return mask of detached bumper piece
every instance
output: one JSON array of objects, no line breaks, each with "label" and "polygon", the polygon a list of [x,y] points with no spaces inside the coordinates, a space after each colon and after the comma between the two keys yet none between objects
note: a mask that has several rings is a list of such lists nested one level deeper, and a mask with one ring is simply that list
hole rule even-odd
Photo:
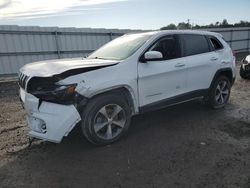
[{"label": "detached bumper piece", "polygon": [[67,136],[74,127],[81,119],[80,115],[74,105],[65,105],[57,104],[49,102],[42,102],[39,107],[39,99],[32,95],[26,92],[22,89],[20,89],[20,95],[21,99],[24,103],[24,107],[27,113],[27,119],[28,125],[30,129],[29,136],[57,143],[61,142],[62,138],[65,136]]}]

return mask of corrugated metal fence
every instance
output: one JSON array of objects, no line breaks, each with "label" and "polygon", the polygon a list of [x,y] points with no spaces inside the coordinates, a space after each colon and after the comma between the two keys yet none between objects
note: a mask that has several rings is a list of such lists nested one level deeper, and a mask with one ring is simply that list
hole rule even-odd
[{"label": "corrugated metal fence", "polygon": [[20,67],[27,63],[37,61],[51,59],[63,58],[82,57],[90,53],[99,47],[113,39],[126,33],[131,32],[137,32],[130,30],[106,29],[96,29],[84,28],[80,29],[74,28],[42,27],[7,26],[0,26],[0,75],[7,74],[13,74],[17,73]]},{"label": "corrugated metal fence", "polygon": [[250,27],[246,27],[248,28],[224,28],[212,29],[208,29],[206,30],[211,31],[219,33],[223,35],[224,39],[228,42],[232,49],[236,52],[242,52],[249,51],[250,49]]},{"label": "corrugated metal fence", "polygon": [[[111,40],[128,32],[141,32],[137,30],[126,30],[110,29],[70,28],[48,27],[36,27],[14,26],[0,26],[0,75],[12,74],[16,74],[21,66],[27,63],[41,60],[63,58],[82,57],[90,53],[94,50]],[[236,51],[245,51],[250,49],[250,28],[229,28],[227,29],[210,29],[208,30],[221,33],[225,39],[232,47]]]}]

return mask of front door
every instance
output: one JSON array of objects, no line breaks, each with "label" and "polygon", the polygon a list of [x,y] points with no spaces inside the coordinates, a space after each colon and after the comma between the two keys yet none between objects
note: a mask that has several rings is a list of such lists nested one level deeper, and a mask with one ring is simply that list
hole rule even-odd
[{"label": "front door", "polygon": [[173,36],[167,36],[160,39],[151,46],[148,51],[158,51],[162,53],[163,57],[162,59],[152,61],[148,61],[145,63],[139,62],[138,67],[138,79],[139,99],[140,107],[150,104],[153,104],[162,100],[166,99],[182,94],[186,92],[186,78],[187,76],[186,63],[185,59],[180,57],[180,50],[179,43],[177,37]]}]

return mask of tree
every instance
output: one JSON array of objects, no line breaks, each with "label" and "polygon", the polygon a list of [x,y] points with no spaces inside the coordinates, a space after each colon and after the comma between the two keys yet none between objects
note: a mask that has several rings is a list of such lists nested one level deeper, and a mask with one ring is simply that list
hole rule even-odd
[{"label": "tree", "polygon": [[196,24],[196,25],[191,28],[195,29],[200,29],[201,27],[201,26]]},{"label": "tree", "polygon": [[233,27],[233,25],[228,23],[227,19],[223,19],[222,24],[221,22],[220,27],[225,28],[229,27]]},{"label": "tree", "polygon": [[195,26],[191,27],[192,26],[188,23],[182,22],[177,25],[177,26],[174,24],[170,24],[166,26],[161,28],[161,30],[165,30],[182,29],[194,29],[211,28],[220,28],[237,27],[250,27],[250,23],[249,21],[245,21],[241,20],[240,22],[233,24],[229,24],[227,20],[228,19],[222,19],[224,20],[220,23],[218,20],[217,22],[206,25],[203,25],[201,26],[197,24]]},{"label": "tree", "polygon": [[250,22],[245,21],[241,20],[239,23],[235,23],[234,26],[235,27],[250,27]]},{"label": "tree", "polygon": [[178,27],[174,24],[172,23],[166,26],[161,28],[160,30],[176,30],[177,28]]},{"label": "tree", "polygon": [[220,25],[225,26],[229,25],[227,19],[223,19],[222,24]]},{"label": "tree", "polygon": [[180,29],[191,29],[191,25],[188,23],[182,22],[178,24],[177,28]]}]

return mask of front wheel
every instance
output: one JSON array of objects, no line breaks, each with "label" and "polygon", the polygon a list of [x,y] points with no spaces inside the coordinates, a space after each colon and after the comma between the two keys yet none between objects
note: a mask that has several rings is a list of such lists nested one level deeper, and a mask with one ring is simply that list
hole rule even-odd
[{"label": "front wheel", "polygon": [[82,115],[82,129],[83,133],[88,140],[92,143],[99,145],[105,145],[110,144],[116,141],[122,137],[126,132],[129,126],[131,117],[131,109],[129,105],[125,99],[120,95],[110,93],[112,94],[104,94],[96,97],[91,100],[87,105]]},{"label": "front wheel", "polygon": [[228,78],[229,77],[223,76],[219,76],[215,81],[210,91],[209,98],[209,102],[212,108],[217,109],[221,108],[225,106],[229,99],[230,94],[231,90],[231,84]]}]

